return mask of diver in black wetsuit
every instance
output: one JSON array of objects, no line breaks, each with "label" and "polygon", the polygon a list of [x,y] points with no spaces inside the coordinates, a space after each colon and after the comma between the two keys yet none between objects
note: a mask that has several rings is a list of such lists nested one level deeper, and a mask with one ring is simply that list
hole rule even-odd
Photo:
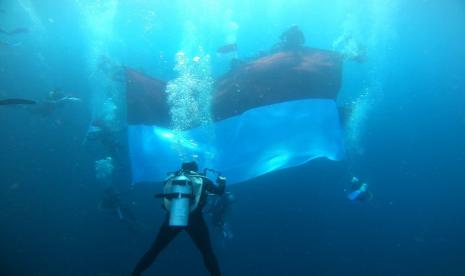
[{"label": "diver in black wetsuit", "polygon": [[47,116],[51,114],[55,111],[69,104],[82,102],[82,99],[75,97],[65,95],[62,91],[58,89],[54,89],[49,92],[47,98],[37,103],[34,107],[30,109],[31,112],[37,114],[44,116]]},{"label": "diver in black wetsuit", "polygon": [[282,33],[280,37],[280,42],[279,42],[272,47],[271,52],[271,53],[275,53],[283,51],[298,51],[303,49],[305,42],[305,37],[303,33],[300,28],[296,25],[292,25],[292,26]]},{"label": "diver in black wetsuit", "polygon": [[297,50],[304,46],[305,42],[305,38],[303,33],[297,25],[294,25],[281,34],[280,38],[281,42],[281,50]]},{"label": "diver in black wetsuit", "polygon": [[140,229],[140,224],[138,223],[129,203],[123,197],[132,191],[119,192],[114,186],[110,186],[104,190],[101,201],[99,203],[97,209],[101,212],[111,214],[116,217],[119,221],[123,222],[132,232],[137,233]]},{"label": "diver in black wetsuit", "polygon": [[209,215],[211,219],[211,223],[215,230],[221,234],[224,240],[229,240],[233,239],[233,233],[227,218],[232,208],[231,206],[237,201],[234,195],[230,192],[226,192],[222,195],[218,196],[210,197],[209,201],[204,211],[205,214]]},{"label": "diver in black wetsuit", "polygon": [[59,108],[64,106],[70,103],[78,103],[83,101],[80,98],[68,96],[65,95],[60,91],[56,89],[51,91],[50,90],[48,97],[41,101],[34,101],[34,100],[18,98],[0,99],[0,106],[11,106],[22,105],[29,106],[29,111],[36,114],[40,114],[45,116],[50,114]]},{"label": "diver in black wetsuit", "polygon": [[[165,182],[164,194],[156,196],[164,198],[164,206],[167,211],[167,215],[151,248],[147,251],[137,264],[132,273],[133,276],[138,276],[150,266],[155,260],[159,254],[182,230],[186,230],[198,249],[201,251],[206,268],[212,276],[220,276],[221,274],[217,259],[213,251],[207,226],[202,215],[202,210],[205,205],[207,196],[207,192],[220,195],[224,193],[226,181],[224,177],[219,176],[216,181],[218,185],[213,184],[211,180],[204,176],[198,173],[198,165],[194,162],[182,163],[182,168],[177,172],[169,177]],[[184,201],[185,205],[179,202]]]}]

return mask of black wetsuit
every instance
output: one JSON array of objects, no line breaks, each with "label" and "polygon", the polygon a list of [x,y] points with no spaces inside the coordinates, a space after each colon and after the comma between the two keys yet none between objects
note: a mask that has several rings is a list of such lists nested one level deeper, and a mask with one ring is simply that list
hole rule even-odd
[{"label": "black wetsuit", "polygon": [[138,276],[150,266],[155,260],[162,250],[166,248],[169,244],[181,231],[186,230],[196,246],[199,249],[203,256],[204,264],[212,276],[220,276],[221,274],[217,259],[213,251],[207,226],[202,215],[202,209],[206,203],[207,192],[218,194],[223,194],[225,189],[224,183],[218,186],[214,185],[212,181],[207,178],[203,178],[204,182],[199,205],[195,211],[190,214],[189,219],[189,223],[187,227],[175,227],[169,226],[169,215],[167,214],[156,238],[151,247],[144,255],[137,264],[132,273],[133,276]]}]

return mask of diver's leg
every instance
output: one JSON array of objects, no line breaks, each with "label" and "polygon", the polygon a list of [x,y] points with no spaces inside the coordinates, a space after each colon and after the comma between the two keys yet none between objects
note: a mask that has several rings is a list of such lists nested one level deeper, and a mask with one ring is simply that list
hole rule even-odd
[{"label": "diver's leg", "polygon": [[132,273],[133,276],[138,276],[144,271],[154,262],[156,258],[163,249],[167,247],[167,246],[176,236],[183,228],[170,227],[168,223],[167,217],[161,227],[157,236],[151,247],[144,255],[137,264]]},{"label": "diver's leg", "polygon": [[205,266],[212,276],[220,276],[221,274],[218,262],[216,257],[213,251],[211,243],[207,226],[200,212],[196,214],[192,214],[190,218],[189,226],[187,227],[187,231],[190,236],[194,242],[196,246],[202,253]]}]

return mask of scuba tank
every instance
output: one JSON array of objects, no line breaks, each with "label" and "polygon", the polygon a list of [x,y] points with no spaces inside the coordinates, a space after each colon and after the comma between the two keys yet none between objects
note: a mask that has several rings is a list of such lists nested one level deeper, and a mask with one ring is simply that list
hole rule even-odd
[{"label": "scuba tank", "polygon": [[172,178],[170,185],[165,185],[165,194],[171,195],[169,207],[169,226],[188,226],[188,219],[190,211],[190,201],[193,196],[192,193],[192,184],[189,178],[183,175]]},{"label": "scuba tank", "polygon": [[162,198],[164,208],[169,212],[169,226],[178,227],[184,227],[188,225],[189,214],[195,211],[198,207],[200,203],[203,189],[204,178],[207,178],[206,173],[209,171],[217,174],[217,182],[225,182],[226,178],[221,176],[221,173],[217,171],[209,169],[205,169],[204,174],[200,174],[195,171],[180,170],[180,171],[173,173],[169,173],[167,180],[165,180],[164,190],[163,194],[158,194],[154,196],[157,198]]},{"label": "scuba tank", "polygon": [[197,208],[201,194],[203,183],[202,178],[191,172],[180,171],[175,174],[171,174],[165,182],[164,193],[162,194],[155,195],[156,198],[163,198],[163,205],[169,214],[169,226],[178,227],[184,227],[188,225],[189,214]]}]

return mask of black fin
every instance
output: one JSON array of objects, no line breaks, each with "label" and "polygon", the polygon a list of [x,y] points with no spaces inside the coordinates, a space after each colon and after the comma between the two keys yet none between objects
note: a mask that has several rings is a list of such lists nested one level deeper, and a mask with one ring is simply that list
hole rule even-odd
[{"label": "black fin", "polygon": [[26,99],[12,98],[13,99],[8,99],[0,100],[0,105],[27,105],[36,104],[36,102],[35,101]]}]

